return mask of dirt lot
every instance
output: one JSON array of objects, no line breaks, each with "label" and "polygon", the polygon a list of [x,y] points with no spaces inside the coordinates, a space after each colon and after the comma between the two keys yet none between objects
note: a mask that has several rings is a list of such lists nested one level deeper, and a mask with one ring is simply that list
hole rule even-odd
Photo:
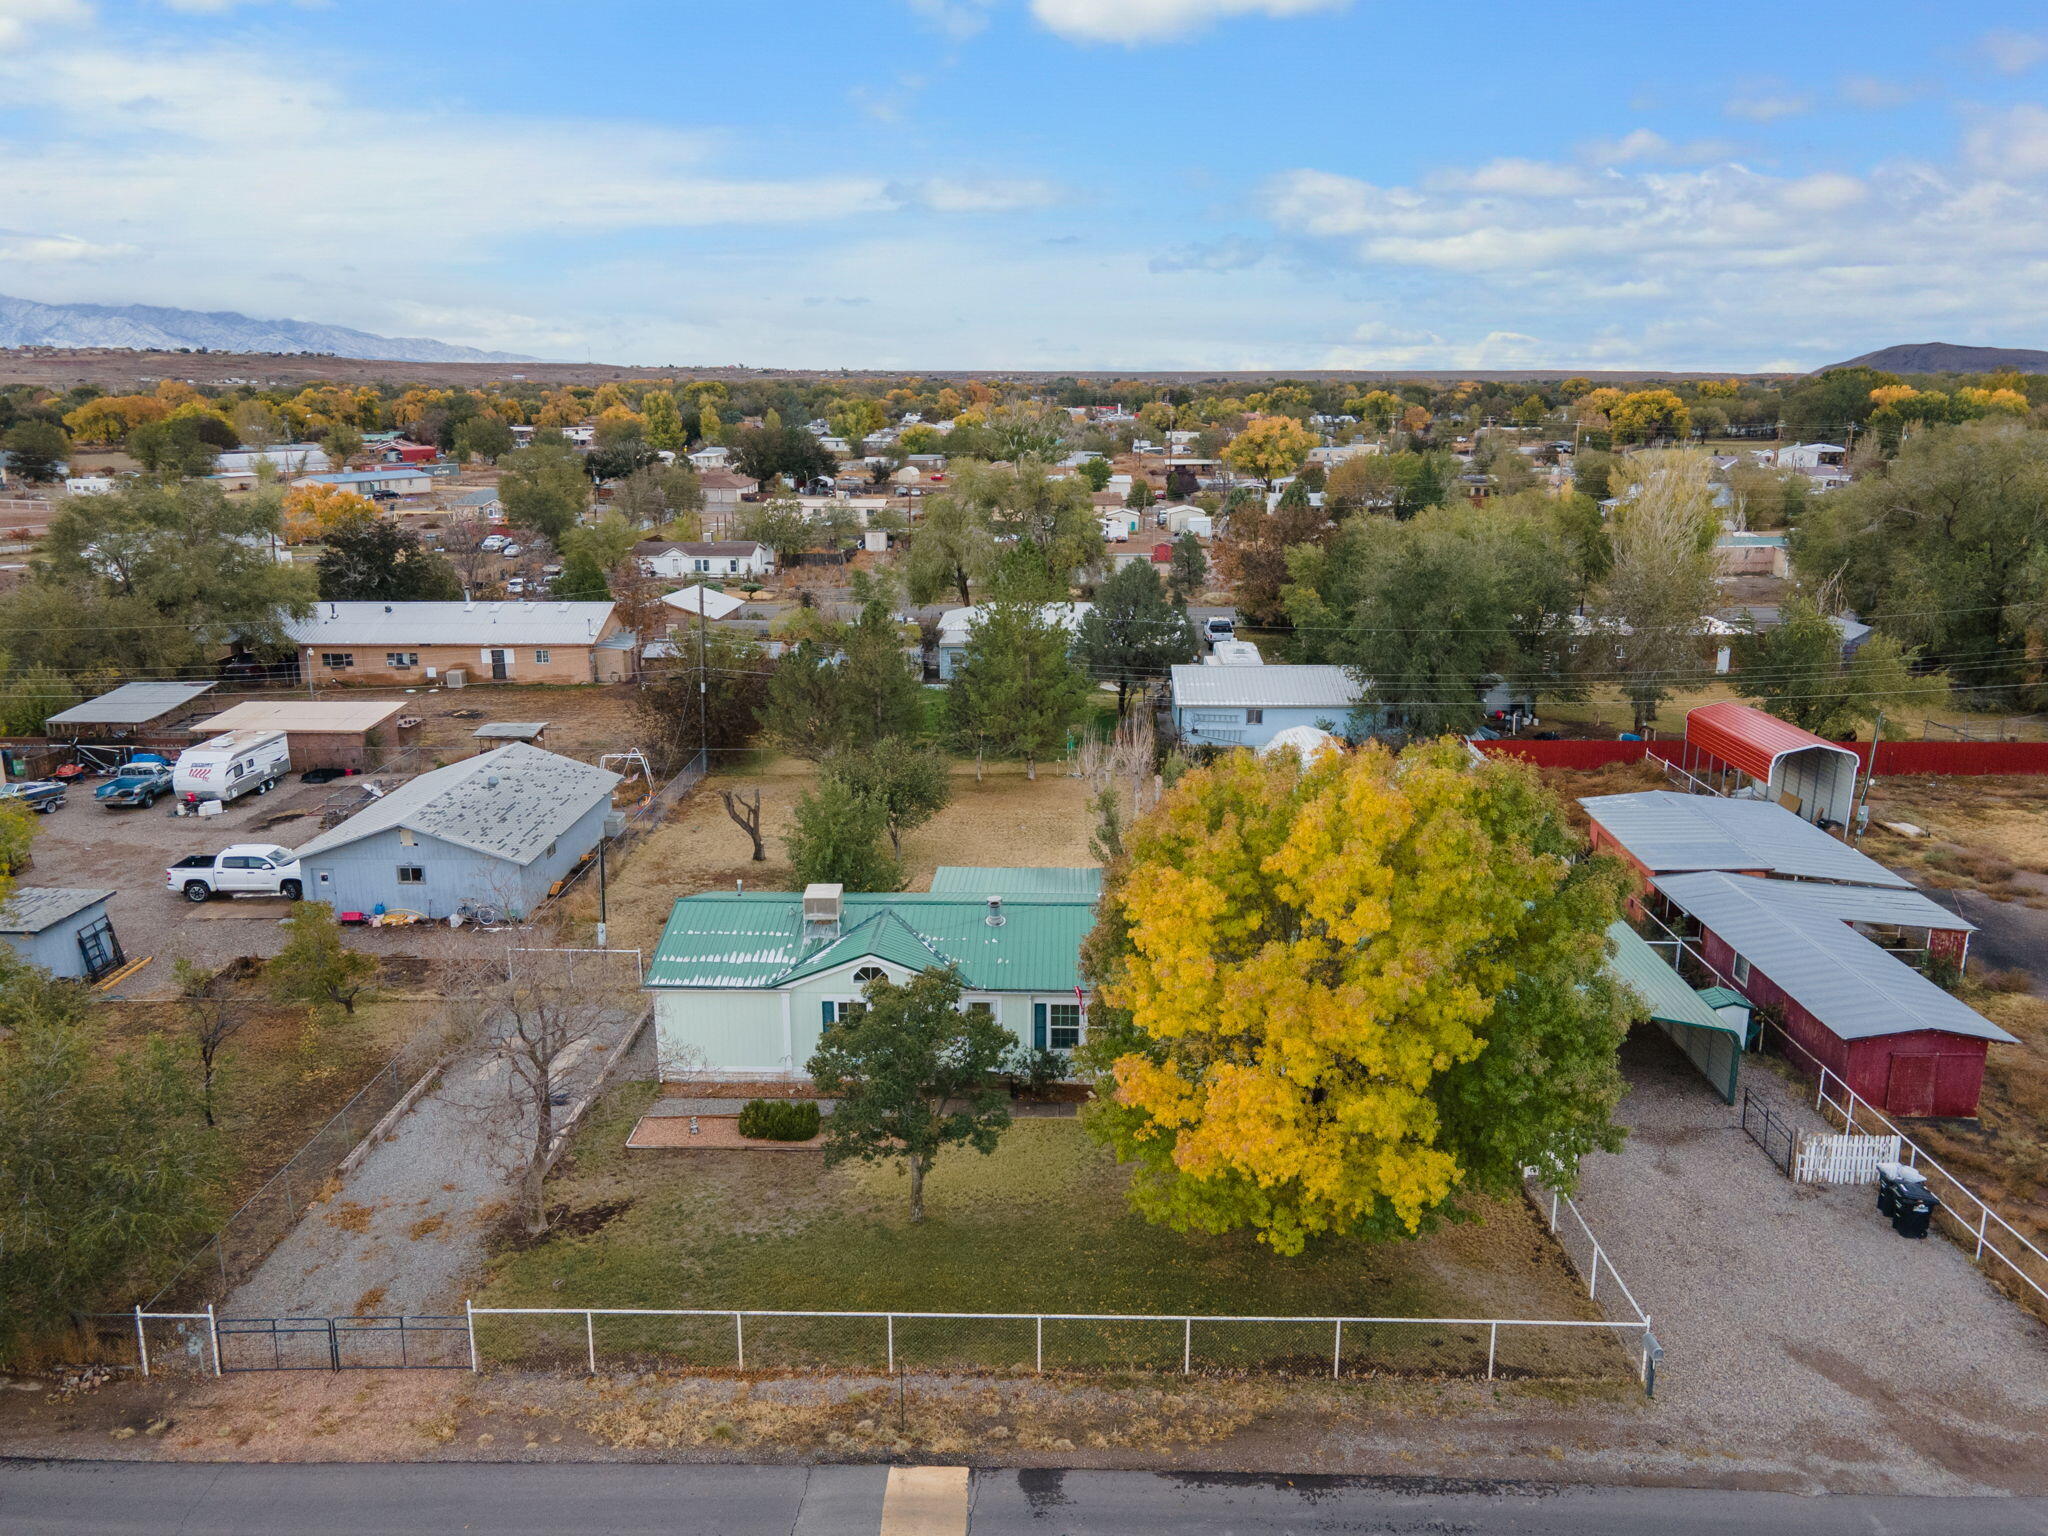
[{"label": "dirt lot", "polygon": [[[651,950],[677,897],[746,883],[755,889],[791,889],[793,880],[783,844],[796,798],[815,781],[815,767],[803,760],[763,753],[739,769],[714,774],[695,789],[664,825],[639,844],[611,875],[608,895],[612,944]],[[905,838],[906,889],[924,890],[939,864],[1040,866],[1093,865],[1087,783],[1042,764],[1037,781],[1027,781],[1022,764],[988,764],[978,785],[971,762],[953,766],[954,801],[930,823]],[[761,793],[767,861],[755,864],[747,837],[728,817],[717,793],[722,787]],[[586,880],[569,903],[570,916],[586,923],[596,918],[596,891]]]}]

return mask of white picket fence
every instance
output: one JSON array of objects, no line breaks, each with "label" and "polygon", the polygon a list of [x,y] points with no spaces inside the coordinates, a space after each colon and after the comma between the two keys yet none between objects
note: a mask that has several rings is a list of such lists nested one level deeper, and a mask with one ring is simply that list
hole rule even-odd
[{"label": "white picket fence", "polygon": [[1900,1135],[1825,1134],[1804,1136],[1797,1149],[1792,1172],[1795,1183],[1868,1184],[1878,1181],[1878,1164],[1900,1162],[1903,1148]]}]

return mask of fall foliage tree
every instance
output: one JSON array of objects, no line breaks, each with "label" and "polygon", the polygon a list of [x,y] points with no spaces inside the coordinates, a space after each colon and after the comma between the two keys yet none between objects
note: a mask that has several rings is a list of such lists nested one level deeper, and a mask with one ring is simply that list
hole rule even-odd
[{"label": "fall foliage tree", "polygon": [[1225,534],[1214,547],[1217,575],[1233,589],[1237,610],[1254,625],[1279,623],[1285,616],[1283,590],[1288,580],[1288,550],[1324,542],[1330,531],[1324,511],[1309,504],[1306,496],[1284,496],[1270,513],[1255,503],[1231,512]]},{"label": "fall foliage tree", "polygon": [[1657,389],[1632,392],[1611,403],[1607,409],[1609,425],[1618,440],[1640,442],[1683,437],[1691,425],[1689,408],[1671,390]]},{"label": "fall foliage tree", "polygon": [[1222,458],[1232,469],[1260,479],[1269,489],[1274,480],[1296,473],[1318,442],[1316,435],[1290,416],[1255,416],[1231,441],[1223,451]]},{"label": "fall foliage tree", "polygon": [[298,544],[318,542],[350,519],[378,516],[377,506],[363,496],[334,484],[317,483],[295,487],[284,493],[281,510],[283,535],[288,543]]},{"label": "fall foliage tree", "polygon": [[1605,973],[1606,928],[1615,918],[1626,873],[1610,858],[1581,859],[1560,807],[1526,767],[1497,760],[1474,767],[1461,746],[1440,741],[1393,756],[1377,744],[1301,766],[1291,754],[1263,761],[1242,751],[1189,774],[1127,836],[1128,863],[1114,877],[1084,956],[1098,999],[1078,1062],[1098,1080],[1088,1128],[1135,1168],[1130,1201],[1144,1218],[1183,1231],[1251,1230],[1280,1254],[1294,1254],[1325,1233],[1387,1238],[1418,1234],[1478,1196],[1513,1193],[1528,1167],[1569,1190],[1582,1155],[1621,1144],[1610,1115],[1624,1088],[1615,1061],[1626,1020],[1622,994]]}]

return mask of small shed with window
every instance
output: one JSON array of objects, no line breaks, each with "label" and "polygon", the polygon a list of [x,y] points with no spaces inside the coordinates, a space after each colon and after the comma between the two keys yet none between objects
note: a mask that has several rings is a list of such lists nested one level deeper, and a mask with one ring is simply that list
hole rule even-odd
[{"label": "small shed with window", "polygon": [[865,1008],[867,989],[878,980],[901,985],[925,970],[952,967],[963,979],[962,1009],[984,1011],[1024,1046],[1069,1053],[1087,1037],[1087,1001],[1079,971],[1080,947],[1095,917],[1096,871],[973,869],[945,889],[922,893],[851,893],[833,885],[814,885],[801,892],[737,891],[679,898],[648,968],[661,1073],[668,1080],[705,1076],[744,1079],[800,1079],[821,1038]]},{"label": "small shed with window", "polygon": [[120,968],[126,960],[106,909],[113,890],[19,886],[0,908],[0,941],[6,942],[21,958],[59,978],[97,980]]}]

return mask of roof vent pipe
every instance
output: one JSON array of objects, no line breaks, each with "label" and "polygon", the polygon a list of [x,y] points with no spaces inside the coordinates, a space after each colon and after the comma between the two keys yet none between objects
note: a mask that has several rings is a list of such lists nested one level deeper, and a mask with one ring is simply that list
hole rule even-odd
[{"label": "roof vent pipe", "polygon": [[1002,911],[1002,898],[998,896],[989,896],[987,900],[987,915],[984,922],[991,927],[1001,927],[1006,921]]}]

